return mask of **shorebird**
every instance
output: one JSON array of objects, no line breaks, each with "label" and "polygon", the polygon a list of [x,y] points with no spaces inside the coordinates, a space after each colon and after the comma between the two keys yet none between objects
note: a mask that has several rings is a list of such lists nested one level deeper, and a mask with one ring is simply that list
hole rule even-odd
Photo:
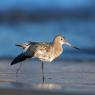
[{"label": "shorebird", "polygon": [[11,65],[12,65],[16,64],[25,60],[33,57],[37,58],[42,61],[42,69],[43,81],[43,83],[45,78],[44,75],[43,66],[44,66],[43,62],[51,62],[62,54],[63,50],[63,47],[61,47],[65,44],[69,46],[79,50],[80,49],[75,46],[71,44],[67,41],[66,41],[64,36],[60,35],[56,35],[53,40],[53,41],[49,43],[50,42],[33,42],[29,41],[23,44],[17,44],[16,46],[23,48],[23,52],[16,57],[12,62]]}]

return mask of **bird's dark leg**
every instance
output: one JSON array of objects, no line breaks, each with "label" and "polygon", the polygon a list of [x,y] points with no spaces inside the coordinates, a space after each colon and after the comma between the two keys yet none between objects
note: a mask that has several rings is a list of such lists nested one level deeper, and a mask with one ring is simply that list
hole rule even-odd
[{"label": "bird's dark leg", "polygon": [[18,74],[20,69],[22,65],[22,61],[19,66],[19,67],[16,72],[16,77],[17,75]]},{"label": "bird's dark leg", "polygon": [[42,60],[42,74],[43,84],[45,79],[44,74],[44,64]]}]

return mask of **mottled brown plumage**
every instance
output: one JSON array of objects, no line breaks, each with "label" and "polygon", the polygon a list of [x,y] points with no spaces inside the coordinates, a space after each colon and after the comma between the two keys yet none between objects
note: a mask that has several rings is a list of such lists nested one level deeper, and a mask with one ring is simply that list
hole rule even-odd
[{"label": "mottled brown plumage", "polygon": [[[13,65],[23,61],[29,58],[35,57],[41,60],[42,62],[42,70],[43,78],[42,76],[43,80],[44,83],[45,76],[44,78],[43,65],[44,67],[43,63],[44,61],[47,62],[51,62],[52,61],[61,55],[63,51],[62,45],[65,44],[66,44],[74,48],[78,49],[78,48],[74,46],[67,42],[63,36],[61,35],[57,35],[57,37],[56,35],[53,41],[54,42],[48,43],[38,42],[34,42],[28,41],[28,42],[23,44],[17,45],[16,46],[23,48],[23,52],[16,57],[12,62],[11,65]],[[18,72],[20,68],[16,71]]]},{"label": "mottled brown plumage", "polygon": [[65,40],[65,38],[61,35],[57,35],[57,37],[56,35],[53,41],[54,42],[49,43],[37,42],[32,42],[30,41],[28,42],[20,45],[16,45],[23,48],[24,49],[22,53],[15,58],[11,64],[12,65],[18,63],[27,59],[28,58],[35,57],[41,60],[42,61],[50,62],[54,60],[56,58],[60,56],[63,51],[62,45],[65,44],[66,44],[75,48],[77,47],[73,46]]}]

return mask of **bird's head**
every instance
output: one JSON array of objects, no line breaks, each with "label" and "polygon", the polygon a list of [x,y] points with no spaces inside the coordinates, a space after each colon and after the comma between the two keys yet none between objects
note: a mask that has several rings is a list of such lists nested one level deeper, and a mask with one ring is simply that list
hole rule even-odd
[{"label": "bird's head", "polygon": [[71,44],[66,40],[64,36],[60,35],[56,35],[58,36],[55,36],[54,41],[54,43],[58,43],[62,45],[67,45],[73,48],[80,50],[80,49],[75,46]]},{"label": "bird's head", "polygon": [[65,38],[61,35],[57,35],[56,37],[55,35],[54,42],[54,43],[58,43],[62,45],[65,43]]}]

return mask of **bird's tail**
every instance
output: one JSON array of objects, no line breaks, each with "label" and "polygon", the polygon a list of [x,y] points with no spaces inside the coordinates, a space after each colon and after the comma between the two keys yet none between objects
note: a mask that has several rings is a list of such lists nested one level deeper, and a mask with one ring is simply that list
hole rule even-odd
[{"label": "bird's tail", "polygon": [[30,56],[27,56],[23,53],[20,54],[12,61],[10,65],[13,65],[23,61],[27,59],[28,58],[30,58]]},{"label": "bird's tail", "polygon": [[32,43],[31,41],[28,41],[22,44],[17,44],[15,45],[24,49]]},{"label": "bird's tail", "polygon": [[15,45],[24,49],[26,48],[26,45],[23,45],[17,44]]}]

